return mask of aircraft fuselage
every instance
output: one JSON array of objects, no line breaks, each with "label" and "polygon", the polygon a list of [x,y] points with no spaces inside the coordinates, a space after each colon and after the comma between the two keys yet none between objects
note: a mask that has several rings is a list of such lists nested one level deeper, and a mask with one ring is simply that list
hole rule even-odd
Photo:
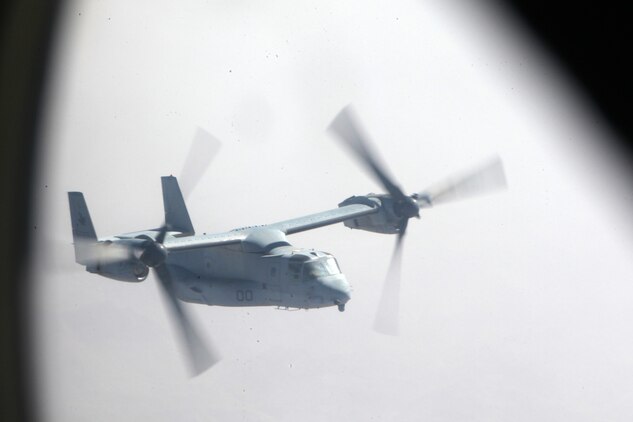
[{"label": "aircraft fuselage", "polygon": [[350,297],[351,288],[340,270],[334,257],[327,253],[313,250],[296,248],[289,245],[276,247],[265,253],[244,251],[241,244],[209,248],[192,251],[171,253],[167,262],[176,286],[176,293],[181,300],[194,303],[222,306],[274,306],[306,309],[337,306],[342,310]]}]

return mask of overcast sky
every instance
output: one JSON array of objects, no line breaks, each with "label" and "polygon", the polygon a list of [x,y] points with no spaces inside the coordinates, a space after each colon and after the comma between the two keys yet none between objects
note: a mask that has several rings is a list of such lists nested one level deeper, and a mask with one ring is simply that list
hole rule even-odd
[{"label": "overcast sky", "polygon": [[[51,84],[37,195],[35,278],[32,310],[36,321],[36,363],[42,417],[49,421],[119,420],[408,421],[629,421],[633,419],[633,259],[631,187],[624,184],[615,152],[601,146],[611,137],[550,60],[501,14],[479,1],[425,1],[217,2],[187,1],[74,1],[65,7]],[[395,238],[334,226],[289,237],[293,244],[333,252],[355,291],[343,314],[334,308],[292,312],[263,308],[186,307],[225,358],[205,374],[190,380],[154,279],[132,285],[91,275],[74,263],[66,191],[84,191],[98,235],[104,236],[158,226],[163,215],[159,176],[180,174],[198,126],[222,140],[221,150],[187,202],[196,231],[209,232],[272,222],[332,208],[346,197],[381,190],[325,131],[332,117],[351,102],[396,179],[411,193],[497,153],[504,159],[509,188],[505,193],[428,210],[410,224],[405,244],[399,338],[380,335],[370,329]]]}]

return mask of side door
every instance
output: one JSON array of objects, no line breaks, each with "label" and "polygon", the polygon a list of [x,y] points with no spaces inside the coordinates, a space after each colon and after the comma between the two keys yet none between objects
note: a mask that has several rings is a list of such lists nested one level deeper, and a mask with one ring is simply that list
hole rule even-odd
[{"label": "side door", "polygon": [[272,257],[270,258],[266,258],[264,262],[265,274],[264,281],[262,284],[262,288],[266,294],[270,302],[275,303],[281,303],[281,297],[280,278],[281,276],[280,259],[276,257]]}]

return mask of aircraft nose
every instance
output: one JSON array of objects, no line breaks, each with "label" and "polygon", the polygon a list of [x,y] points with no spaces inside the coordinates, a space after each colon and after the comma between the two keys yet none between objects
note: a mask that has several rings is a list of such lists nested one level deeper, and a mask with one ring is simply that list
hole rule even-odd
[{"label": "aircraft nose", "polygon": [[340,275],[325,277],[320,280],[323,286],[327,289],[328,297],[332,303],[338,306],[340,311],[344,310],[344,306],[351,299],[351,287],[343,274],[338,274]]}]

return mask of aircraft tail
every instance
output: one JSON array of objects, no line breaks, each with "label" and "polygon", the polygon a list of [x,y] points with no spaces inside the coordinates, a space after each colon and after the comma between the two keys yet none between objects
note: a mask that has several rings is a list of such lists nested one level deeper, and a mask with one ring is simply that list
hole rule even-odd
[{"label": "aircraft tail", "polygon": [[165,222],[169,230],[181,232],[184,235],[193,235],[195,232],[193,227],[179,186],[176,177],[170,176],[165,176],[161,178],[165,216]]},{"label": "aircraft tail", "polygon": [[94,245],[98,240],[83,194],[80,192],[68,192],[69,203],[74,247],[75,251],[75,259],[77,263],[88,266],[89,262],[90,253]]}]

